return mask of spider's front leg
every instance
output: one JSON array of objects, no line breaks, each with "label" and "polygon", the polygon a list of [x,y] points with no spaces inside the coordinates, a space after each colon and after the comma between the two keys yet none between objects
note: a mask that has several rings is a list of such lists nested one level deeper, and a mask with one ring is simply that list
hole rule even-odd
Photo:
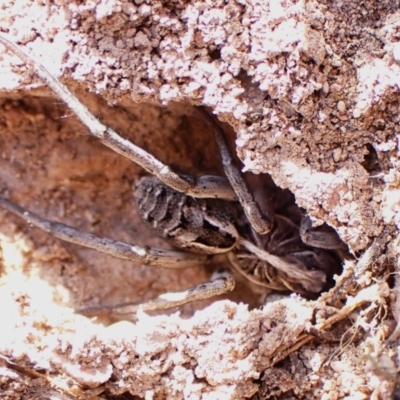
[{"label": "spider's front leg", "polygon": [[50,87],[55,94],[67,105],[78,119],[89,129],[89,133],[98,139],[106,146],[137,164],[169,186],[180,192],[194,197],[203,198],[219,198],[232,201],[236,201],[237,197],[229,182],[225,177],[214,176],[191,177],[178,174],[153,156],[128,140],[121,137],[117,132],[101,123],[69,90],[67,87],[49,73],[49,71],[4,34],[0,34],[0,43],[31,67],[41,80]]},{"label": "spider's front leg", "polygon": [[348,252],[348,247],[340,238],[338,234],[335,229],[325,224],[317,227],[312,227],[312,222],[309,216],[306,216],[302,218],[300,226],[300,235],[303,242],[308,245],[318,248]]},{"label": "spider's front leg", "polygon": [[237,196],[238,200],[242,206],[245,214],[252,227],[257,233],[262,235],[266,234],[272,229],[273,221],[273,216],[265,210],[261,210],[259,205],[249,190],[241,172],[234,161],[222,131],[218,125],[213,120],[206,110],[202,108],[198,108],[199,111],[203,116],[209,127],[213,132],[219,149],[225,173],[233,189]]}]

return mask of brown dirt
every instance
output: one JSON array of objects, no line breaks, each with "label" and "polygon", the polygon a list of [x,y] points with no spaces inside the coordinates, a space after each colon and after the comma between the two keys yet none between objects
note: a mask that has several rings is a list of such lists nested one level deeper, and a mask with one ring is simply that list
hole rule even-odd
[{"label": "brown dirt", "polygon": [[[240,301],[255,307],[261,299],[243,281],[226,300],[186,306],[177,314],[155,316],[139,315],[136,323],[90,320],[73,312],[81,306],[146,300],[166,291],[180,290],[209,279],[213,267],[175,272],[147,268],[58,241],[0,210],[0,286],[2,333],[0,337],[0,389],[3,398],[114,398],[123,394],[145,398],[226,398],[387,399],[397,394],[398,349],[396,340],[386,341],[395,326],[399,313],[396,280],[387,277],[397,269],[400,218],[398,82],[400,77],[398,40],[399,18],[397,2],[270,2],[213,2],[191,1],[184,3],[109,1],[100,0],[89,3],[55,1],[50,4],[10,2],[3,6],[0,28],[25,47],[71,88],[99,119],[170,165],[189,173],[221,173],[219,158],[211,136],[191,106],[204,103],[236,131],[236,149],[246,171],[270,173],[278,185],[289,188],[317,224],[324,221],[335,227],[358,258],[377,239],[378,243],[367,263],[348,261],[337,288],[314,303],[294,296],[271,301],[262,309],[248,310]],[[168,246],[144,228],[133,205],[132,186],[142,170],[99,144],[47,88],[43,87],[18,59],[0,48],[0,127],[0,192],[34,212],[86,231],[140,245]],[[328,319],[336,315],[339,322]]]}]

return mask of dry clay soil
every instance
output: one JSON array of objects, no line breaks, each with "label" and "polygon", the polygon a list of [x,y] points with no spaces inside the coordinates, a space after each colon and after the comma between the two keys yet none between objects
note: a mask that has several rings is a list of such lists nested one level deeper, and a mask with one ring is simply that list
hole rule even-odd
[{"label": "dry clay soil", "polygon": [[[2,398],[120,399],[244,399],[389,399],[398,396],[397,285],[400,215],[399,154],[400,13],[396,2],[352,2],[240,1],[136,2],[98,0],[88,3],[55,1],[50,4],[10,1],[1,6],[0,29],[34,56],[75,93],[98,119],[178,171],[194,175],[223,173],[213,136],[193,107],[204,104],[218,116],[244,170],[251,174],[269,173],[276,184],[292,191],[315,225],[325,222],[336,229],[354,257],[344,262],[344,271],[335,288],[313,302],[294,295],[268,297],[239,277],[233,294],[184,306],[161,315],[138,314],[131,322],[85,317],[75,311],[84,306],[145,301],[166,292],[181,290],[208,280],[215,268],[228,262],[178,272],[137,265],[57,240],[0,209],[0,392]],[[134,244],[170,248],[146,228],[138,216],[133,197],[134,182],[145,173],[141,168],[101,145],[20,59],[0,45],[0,193],[37,214],[95,234]]]}]

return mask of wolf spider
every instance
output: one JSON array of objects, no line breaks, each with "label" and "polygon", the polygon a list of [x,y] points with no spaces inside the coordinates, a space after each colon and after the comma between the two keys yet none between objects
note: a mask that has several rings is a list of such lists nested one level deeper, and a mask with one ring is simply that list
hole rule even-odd
[{"label": "wolf spider", "polygon": [[[155,267],[179,269],[203,265],[209,262],[215,254],[226,253],[233,268],[257,285],[277,290],[290,290],[308,297],[313,297],[333,284],[333,275],[341,272],[341,263],[346,247],[333,228],[324,225],[313,229],[310,220],[294,203],[275,206],[261,191],[253,196],[233,159],[221,129],[203,108],[198,109],[213,133],[219,149],[226,177],[214,176],[195,177],[177,174],[150,154],[126,140],[96,119],[65,86],[16,44],[1,34],[0,42],[32,68],[35,72],[72,111],[88,129],[90,133],[111,149],[141,166],[152,175],[142,178],[135,186],[135,196],[140,215],[150,228],[182,250],[173,251],[137,246],[85,233],[60,223],[44,219],[5,198],[0,198],[0,206],[31,224],[63,240],[74,243],[120,258]],[[216,272],[211,281],[180,293],[170,293],[138,305],[128,304],[104,308],[98,307],[82,310],[86,314],[109,313],[123,315],[132,314],[140,308],[144,310],[164,309],[228,292],[234,288],[234,279],[229,269]]]}]

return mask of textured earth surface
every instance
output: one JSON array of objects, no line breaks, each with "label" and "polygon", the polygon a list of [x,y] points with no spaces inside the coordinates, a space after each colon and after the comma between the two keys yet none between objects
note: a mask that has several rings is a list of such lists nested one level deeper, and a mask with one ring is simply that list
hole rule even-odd
[{"label": "textured earth surface", "polygon": [[[335,228],[352,253],[334,290],[311,302],[294,295],[267,297],[240,280],[231,296],[189,305],[162,315],[139,314],[135,320],[118,322],[81,316],[74,311],[84,306],[144,301],[167,291],[181,290],[210,279],[214,266],[175,272],[147,268],[58,241],[0,209],[0,296],[1,300],[0,367],[0,392],[3,398],[111,399],[116,398],[225,399],[389,399],[398,393],[398,363],[397,320],[400,312],[397,300],[400,214],[399,121],[400,48],[399,44],[400,12],[397,2],[315,1],[149,1],[36,2],[8,1],[1,4],[0,28],[39,60],[55,76],[62,80],[100,120],[181,172],[193,174],[221,173],[220,159],[211,134],[192,106],[204,104],[222,120],[246,172],[268,173],[279,187],[290,189],[316,225],[326,222]],[[133,184],[143,170],[99,144],[22,62],[0,45],[0,193],[38,214],[95,234],[141,245],[168,247],[142,225],[133,203]]]}]

